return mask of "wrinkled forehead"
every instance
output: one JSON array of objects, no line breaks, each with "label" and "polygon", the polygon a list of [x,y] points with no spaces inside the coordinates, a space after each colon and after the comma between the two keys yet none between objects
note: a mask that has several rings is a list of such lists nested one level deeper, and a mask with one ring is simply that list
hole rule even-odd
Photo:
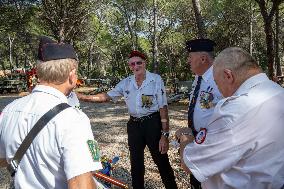
[{"label": "wrinkled forehead", "polygon": [[145,62],[142,58],[138,57],[133,57],[129,59],[128,62],[129,63],[140,61]]}]

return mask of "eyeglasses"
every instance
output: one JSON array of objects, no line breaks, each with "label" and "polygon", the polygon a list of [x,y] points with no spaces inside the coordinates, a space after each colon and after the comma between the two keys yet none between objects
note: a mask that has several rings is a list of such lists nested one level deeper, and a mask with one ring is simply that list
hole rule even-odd
[{"label": "eyeglasses", "polygon": [[140,65],[142,65],[143,62],[141,61],[138,61],[136,62],[127,63],[131,66]]}]

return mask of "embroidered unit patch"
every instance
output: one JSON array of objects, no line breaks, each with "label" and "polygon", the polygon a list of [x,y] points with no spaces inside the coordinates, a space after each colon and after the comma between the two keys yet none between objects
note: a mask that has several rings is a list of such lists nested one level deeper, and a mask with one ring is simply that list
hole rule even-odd
[{"label": "embroidered unit patch", "polygon": [[100,152],[99,147],[97,141],[93,140],[88,140],[87,142],[89,149],[90,152],[94,162],[100,162]]},{"label": "embroidered unit patch", "polygon": [[201,91],[200,94],[200,105],[202,109],[209,109],[215,106],[214,102],[213,104],[214,97],[212,92],[213,88],[209,86],[206,91]]},{"label": "embroidered unit patch", "polygon": [[205,128],[201,128],[199,132],[197,134],[195,138],[195,142],[198,144],[202,144],[205,140],[206,139],[207,129]]},{"label": "embroidered unit patch", "polygon": [[141,99],[142,97],[142,107],[146,108],[150,108],[153,104],[152,99],[153,98],[152,95],[145,95],[143,93]]}]

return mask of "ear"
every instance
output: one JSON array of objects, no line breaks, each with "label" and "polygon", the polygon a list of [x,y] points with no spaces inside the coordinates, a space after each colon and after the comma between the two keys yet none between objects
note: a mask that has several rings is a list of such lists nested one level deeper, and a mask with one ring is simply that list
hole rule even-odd
[{"label": "ear", "polygon": [[77,80],[76,69],[74,69],[70,71],[69,76],[69,83],[72,85],[77,82]]},{"label": "ear", "polygon": [[228,69],[225,69],[223,70],[224,74],[223,76],[225,80],[229,82],[230,84],[234,83],[235,80],[234,75],[232,71]]},{"label": "ear", "polygon": [[207,60],[207,56],[203,54],[201,54],[200,58],[202,63],[208,62],[205,60]]}]

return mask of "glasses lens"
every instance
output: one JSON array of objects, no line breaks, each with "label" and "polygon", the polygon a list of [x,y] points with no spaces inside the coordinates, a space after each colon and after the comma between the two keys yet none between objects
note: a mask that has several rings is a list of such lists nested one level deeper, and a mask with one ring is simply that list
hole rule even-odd
[{"label": "glasses lens", "polygon": [[143,62],[141,61],[136,61],[138,62],[133,62],[129,63],[130,66],[141,65],[142,65]]}]

